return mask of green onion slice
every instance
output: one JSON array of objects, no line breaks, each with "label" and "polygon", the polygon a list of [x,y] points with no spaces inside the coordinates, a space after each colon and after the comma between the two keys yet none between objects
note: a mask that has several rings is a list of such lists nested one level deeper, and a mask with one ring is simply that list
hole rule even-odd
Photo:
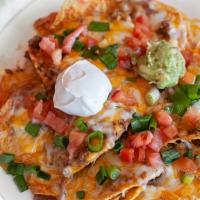
[{"label": "green onion slice", "polygon": [[14,154],[4,153],[2,154],[0,154],[0,163],[6,163],[7,164],[13,161],[15,157],[15,155]]},{"label": "green onion slice", "polygon": [[42,126],[41,124],[29,122],[26,126],[25,129],[25,131],[34,137],[37,137],[39,133],[40,129]]},{"label": "green onion slice", "polygon": [[40,172],[40,167],[38,166],[26,166],[25,168],[25,172],[29,174],[36,174],[36,176],[39,170]]},{"label": "green onion slice", "polygon": [[23,175],[17,175],[14,177],[14,181],[18,188],[20,192],[24,192],[24,191],[28,190],[28,188],[27,184]]},{"label": "green onion slice", "polygon": [[85,191],[79,191],[77,192],[76,193],[76,198],[79,200],[81,200],[85,198]]},{"label": "green onion slice", "polygon": [[101,32],[105,32],[110,30],[110,26],[109,23],[105,22],[101,22],[93,21],[89,24],[88,29],[90,31]]},{"label": "green onion slice", "polygon": [[8,174],[15,175],[23,175],[25,168],[24,164],[20,163],[16,163],[13,162],[9,163],[9,164],[6,171],[7,171]]},{"label": "green onion slice", "polygon": [[133,83],[135,83],[137,81],[136,78],[132,77],[128,77],[127,76],[126,81]]},{"label": "green onion slice", "polygon": [[82,118],[78,118],[75,123],[75,125],[79,130],[83,132],[87,132],[88,131],[88,127],[86,123],[84,122]]},{"label": "green onion slice", "polygon": [[193,181],[195,177],[195,175],[193,174],[186,173],[182,176],[181,181],[183,184],[191,184]]},{"label": "green onion slice", "polygon": [[51,176],[51,175],[43,171],[39,170],[37,173],[37,177],[38,177],[45,180],[50,180]]},{"label": "green onion slice", "polygon": [[113,165],[110,165],[107,169],[107,171],[108,175],[111,180],[116,180],[120,175],[120,169],[117,167]]},{"label": "green onion slice", "polygon": [[105,64],[106,67],[110,70],[114,69],[117,65],[118,63],[117,58],[111,54],[110,53],[106,53],[108,54],[105,54],[99,57],[100,61],[104,64]]},{"label": "green onion slice", "polygon": [[100,131],[95,131],[91,133],[87,136],[88,150],[91,152],[98,152],[102,150],[104,141],[104,134]]},{"label": "green onion slice", "polygon": [[148,130],[150,121],[152,117],[151,115],[147,115],[142,117],[143,116],[135,116],[137,115],[133,116],[132,120],[131,121],[131,127],[133,132],[138,132],[146,130]]},{"label": "green onion slice", "polygon": [[170,114],[174,113],[173,112],[174,107],[172,106],[167,106],[163,109]]},{"label": "green onion slice", "polygon": [[120,154],[120,151],[124,146],[122,142],[123,141],[118,140],[115,142],[114,151],[114,152],[118,154],[119,152]]},{"label": "green onion slice", "polygon": [[68,145],[69,141],[68,137],[64,136],[57,136],[59,135],[55,136],[54,141],[53,141],[55,146],[61,149],[66,149],[66,148]]},{"label": "green onion slice", "polygon": [[195,84],[200,84],[200,75],[199,73],[196,77]]},{"label": "green onion slice", "polygon": [[149,131],[150,129],[153,133],[156,129],[157,127],[157,122],[155,118],[153,116],[150,120],[149,127]]},{"label": "green onion slice", "polygon": [[181,155],[177,150],[173,149],[168,149],[170,150],[161,151],[161,157],[163,161],[165,164],[169,164],[176,160],[180,158]]},{"label": "green onion slice", "polygon": [[97,59],[101,49],[99,49],[101,48],[95,45],[93,46],[89,49],[85,49],[82,54],[83,57],[85,58],[89,58],[94,60]]},{"label": "green onion slice", "polygon": [[85,46],[83,42],[76,40],[73,46],[73,50],[78,51],[82,51],[83,50]]},{"label": "green onion slice", "polygon": [[102,166],[100,166],[98,173],[96,175],[96,179],[98,184],[101,185],[107,180],[108,176],[106,169]]}]

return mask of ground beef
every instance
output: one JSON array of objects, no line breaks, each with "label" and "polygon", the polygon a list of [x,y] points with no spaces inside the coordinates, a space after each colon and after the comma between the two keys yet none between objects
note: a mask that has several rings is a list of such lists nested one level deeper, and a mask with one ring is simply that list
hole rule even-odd
[{"label": "ground beef", "polygon": [[157,31],[156,31],[160,38],[161,37],[162,39],[169,40],[170,38],[169,32],[170,30],[170,25],[168,21],[165,21],[161,22],[161,23]]},{"label": "ground beef", "polygon": [[30,48],[36,49],[40,49],[39,44],[40,40],[41,42],[41,37],[39,36],[35,36],[31,39],[30,39],[28,43]]}]

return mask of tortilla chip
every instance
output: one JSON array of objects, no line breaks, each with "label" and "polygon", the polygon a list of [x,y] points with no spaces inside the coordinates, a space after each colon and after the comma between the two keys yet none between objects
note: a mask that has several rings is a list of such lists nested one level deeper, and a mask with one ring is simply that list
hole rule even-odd
[{"label": "tortilla chip", "polygon": [[[145,165],[135,163],[133,164],[127,164],[121,161],[118,155],[113,152],[114,151],[109,151],[98,159],[95,164],[91,165],[80,172],[74,175],[72,179],[67,179],[65,185],[66,193],[65,191],[66,196],[66,200],[70,200],[75,199],[76,192],[81,191],[85,191],[85,198],[88,200],[92,200],[96,199],[103,200],[108,200],[116,197],[124,193],[128,190],[134,187],[139,187],[147,184],[151,180],[159,176],[163,171],[162,166],[156,169]],[[115,181],[107,180],[102,186],[98,185],[96,179],[96,175],[98,171],[100,166],[108,167],[109,165],[113,165],[118,166],[121,170],[121,174],[119,178]],[[130,196],[134,194],[134,192],[130,192]]]}]

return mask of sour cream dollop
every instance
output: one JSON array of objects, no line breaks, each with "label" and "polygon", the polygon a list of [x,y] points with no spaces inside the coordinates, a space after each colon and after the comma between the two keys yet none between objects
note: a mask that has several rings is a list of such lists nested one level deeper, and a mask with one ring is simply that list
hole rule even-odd
[{"label": "sour cream dollop", "polygon": [[68,114],[79,116],[90,116],[94,115],[99,112],[102,108],[110,93],[112,89],[112,86],[107,76],[99,69],[93,64],[86,60],[79,60],[73,64],[61,73],[58,75],[55,87],[55,92],[53,100],[54,102],[54,107]]}]

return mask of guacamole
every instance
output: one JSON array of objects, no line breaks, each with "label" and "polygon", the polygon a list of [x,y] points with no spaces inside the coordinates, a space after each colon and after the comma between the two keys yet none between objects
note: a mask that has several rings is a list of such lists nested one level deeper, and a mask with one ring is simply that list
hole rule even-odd
[{"label": "guacamole", "polygon": [[181,53],[178,49],[167,42],[162,40],[163,41],[153,42],[151,43],[148,48],[145,56],[144,56],[139,60],[138,71],[141,76],[145,79],[150,81],[155,84],[156,84],[159,89],[162,89],[175,86],[178,82],[180,77],[182,77],[185,73],[186,69],[185,68],[185,61]]}]

